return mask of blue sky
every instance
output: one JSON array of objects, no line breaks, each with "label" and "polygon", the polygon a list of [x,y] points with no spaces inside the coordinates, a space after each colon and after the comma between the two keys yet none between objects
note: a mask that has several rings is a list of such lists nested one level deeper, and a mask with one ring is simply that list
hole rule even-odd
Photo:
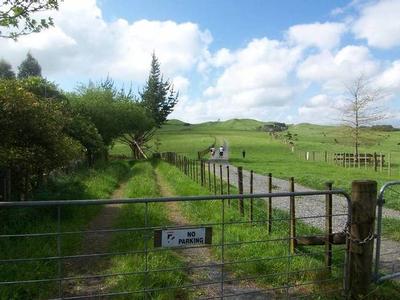
[{"label": "blue sky", "polygon": [[40,33],[21,38],[18,42],[0,39],[0,57],[10,61],[15,69],[29,50],[38,59],[43,68],[43,75],[67,90],[73,90],[79,82],[87,83],[89,79],[96,81],[111,75],[119,85],[132,85],[135,91],[140,89],[148,74],[151,54],[154,49],[161,63],[162,72],[171,80],[180,92],[180,100],[172,116],[190,122],[236,118],[250,118],[288,122],[337,123],[340,118],[340,109],[346,105],[346,87],[362,74],[366,79],[371,90],[380,89],[383,96],[377,104],[387,107],[388,117],[385,123],[400,125],[400,0],[332,1],[286,1],[168,0],[64,0],[58,12],[48,12],[55,20],[55,27]]}]

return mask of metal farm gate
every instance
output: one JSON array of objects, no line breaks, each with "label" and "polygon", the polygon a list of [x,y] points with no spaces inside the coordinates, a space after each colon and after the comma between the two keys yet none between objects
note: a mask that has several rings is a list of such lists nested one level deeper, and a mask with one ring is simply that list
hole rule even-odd
[{"label": "metal farm gate", "polygon": [[[346,230],[351,218],[350,198],[345,192],[337,190],[323,191],[268,193],[263,194],[173,197],[162,198],[11,202],[0,202],[0,215],[3,223],[0,229],[0,299],[112,299],[172,299],[291,299],[324,297],[329,298],[342,298],[348,287],[348,250]],[[122,218],[88,226],[84,221],[77,227],[71,226],[71,219],[76,213],[91,219],[101,210],[108,209],[111,213],[115,209]],[[173,218],[155,218],[161,212],[175,213]],[[309,210],[296,211],[296,204],[303,203]],[[30,223],[23,222],[30,215]]]},{"label": "metal farm gate", "polygon": [[[375,282],[379,283],[388,280],[400,278],[400,243],[387,238],[384,233],[386,227],[390,226],[390,221],[385,224],[385,217],[389,218],[393,217],[389,215],[385,215],[383,210],[386,199],[398,201],[400,198],[400,181],[392,181],[383,185],[378,195],[377,204],[377,210],[376,241],[375,254],[374,277]],[[395,225],[394,231],[400,232],[400,227]]]}]

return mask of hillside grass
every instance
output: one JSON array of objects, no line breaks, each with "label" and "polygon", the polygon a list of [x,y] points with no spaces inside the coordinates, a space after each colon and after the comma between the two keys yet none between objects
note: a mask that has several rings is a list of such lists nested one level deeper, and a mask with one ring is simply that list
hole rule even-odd
[{"label": "hillside grass", "polygon": [[[130,176],[130,164],[125,161],[114,161],[109,163],[98,164],[92,169],[80,169],[68,175],[59,176],[53,179],[36,193],[34,200],[48,200],[108,198],[121,182]],[[57,208],[41,207],[39,208],[24,208],[2,209],[0,213],[0,234],[45,233],[57,231]],[[0,259],[25,258],[33,258],[57,256],[57,237],[52,236],[48,237],[40,237],[0,238]],[[7,281],[57,278],[58,261],[37,261],[22,263],[0,263],[0,281]],[[46,299],[56,294],[58,282],[53,283],[31,284],[0,286],[0,299]],[[68,231],[82,230],[101,208],[100,206],[77,207],[69,206],[61,209],[61,231]],[[61,251],[64,255],[75,252],[81,245],[81,237],[74,235],[62,236]]]},{"label": "hillside grass", "polygon": [[[326,181],[333,181],[334,188],[343,189],[349,192],[352,180],[365,179],[370,179],[378,181],[378,188],[388,181],[400,179],[400,145],[400,132],[383,132],[364,129],[367,140],[360,148],[360,152],[392,152],[392,159],[395,166],[391,176],[386,172],[380,173],[369,169],[347,168],[322,162],[306,161],[298,157],[296,153],[292,153],[290,147],[282,142],[282,140],[272,138],[267,133],[257,130],[260,122],[252,120],[232,120],[223,122],[208,122],[203,124],[185,125],[181,122],[175,120],[171,124],[167,123],[164,127],[157,132],[156,137],[160,143],[158,151],[162,152],[171,151],[196,159],[198,151],[207,148],[216,137],[217,145],[222,144],[225,139],[229,145],[230,162],[237,166],[242,166],[246,169],[265,175],[271,172],[274,177],[286,179],[295,177],[296,182],[312,188],[323,189]],[[352,139],[340,127],[305,124],[289,126],[289,131],[298,134],[298,139],[295,143],[295,149],[303,151],[318,151],[327,150],[332,152],[341,151],[353,152]],[[396,197],[389,197],[386,202],[386,207],[400,209],[400,200]],[[117,144],[118,152],[129,154],[129,149]],[[242,158],[242,150],[246,150],[246,159]],[[243,126],[242,130],[236,130],[239,126]],[[335,137],[340,144],[334,142]],[[155,145],[151,148],[155,151]]]}]

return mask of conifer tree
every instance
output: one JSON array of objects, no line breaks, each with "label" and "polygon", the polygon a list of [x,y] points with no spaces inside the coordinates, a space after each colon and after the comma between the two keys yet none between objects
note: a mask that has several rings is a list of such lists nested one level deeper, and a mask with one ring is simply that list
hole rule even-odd
[{"label": "conifer tree", "polygon": [[156,130],[164,124],[168,116],[172,111],[178,100],[178,93],[175,92],[172,84],[168,80],[164,81],[163,77],[160,70],[160,64],[154,52],[152,55],[151,70],[145,86],[140,94],[141,98],[139,102],[146,110],[148,112],[149,116],[154,122],[152,127],[145,126],[140,130],[126,135],[120,139],[121,142],[127,144],[131,149],[134,158],[146,157],[145,152],[147,148],[146,144],[153,136]]},{"label": "conifer tree", "polygon": [[15,78],[15,74],[13,70],[12,71],[12,66],[8,62],[3,59],[0,59],[0,79],[13,79]]},{"label": "conifer tree", "polygon": [[22,62],[18,68],[18,78],[25,78],[33,76],[41,77],[41,67],[36,59],[28,52],[25,60],[23,61]]},{"label": "conifer tree", "polygon": [[149,76],[145,86],[141,94],[142,102],[143,106],[147,108],[150,112],[158,128],[166,121],[168,115],[173,111],[173,107],[177,104],[178,94],[176,94],[172,85],[168,80],[164,81],[160,69],[160,65],[156,56],[153,52],[152,57],[151,68]]}]

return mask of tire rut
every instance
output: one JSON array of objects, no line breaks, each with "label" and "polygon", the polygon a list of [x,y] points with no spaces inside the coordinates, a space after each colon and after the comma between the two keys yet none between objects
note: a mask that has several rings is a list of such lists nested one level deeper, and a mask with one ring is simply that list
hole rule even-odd
[{"label": "tire rut", "polygon": [[[64,297],[86,296],[78,299],[99,299],[94,295],[107,292],[104,277],[91,278],[72,280],[68,281],[63,287]],[[64,265],[64,272],[69,276],[91,276],[96,274],[100,274],[102,270],[106,270],[110,265],[110,259],[101,257],[82,257],[67,261]],[[102,232],[84,232],[81,254],[87,254],[106,253],[112,239],[112,233]],[[120,212],[121,204],[111,204],[103,207],[101,211],[96,215],[86,228],[85,231],[105,230],[112,229],[115,222]],[[122,183],[111,195],[111,199],[115,199],[122,198],[126,186],[129,180]]]},{"label": "tire rut", "polygon": [[[192,284],[198,284],[202,282],[217,282],[221,280],[222,276],[221,268],[218,263],[214,258],[212,252],[207,248],[190,248],[178,252],[189,267],[194,267],[198,265],[210,265],[210,267],[201,268],[191,268],[188,274]],[[234,277],[225,270],[224,273],[224,295],[230,295],[229,299],[241,300],[260,299],[273,299],[273,296],[264,292],[253,283],[249,282],[244,285],[238,285],[229,283],[229,279]],[[178,203],[176,202],[168,202],[167,205],[169,219],[176,225],[186,226],[191,224],[189,220],[183,215]],[[210,285],[196,290],[196,297],[207,298],[217,298],[221,296],[221,283]],[[175,196],[168,184],[160,173],[156,171],[157,183],[162,196]]]}]

